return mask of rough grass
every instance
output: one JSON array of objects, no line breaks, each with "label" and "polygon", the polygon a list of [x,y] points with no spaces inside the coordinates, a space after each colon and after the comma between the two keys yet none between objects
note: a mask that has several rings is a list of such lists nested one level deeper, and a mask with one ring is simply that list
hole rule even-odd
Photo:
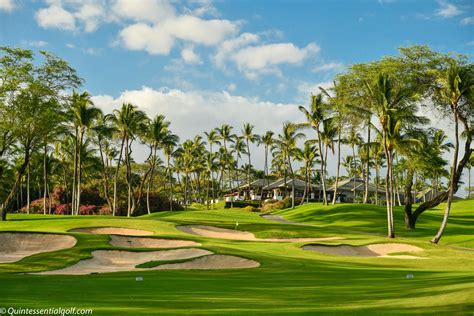
[{"label": "rough grass", "polygon": [[[302,226],[271,222],[254,213],[232,210],[163,212],[132,219],[92,216],[70,217],[66,216],[12,215],[7,223],[0,223],[0,231],[38,231],[67,233],[71,228],[85,227],[114,226],[149,230],[162,237],[194,240],[200,242],[204,248],[219,254],[230,254],[260,261],[261,267],[253,269],[210,271],[146,271],[78,276],[53,276],[29,275],[20,273],[62,268],[89,257],[94,249],[117,249],[109,245],[109,236],[72,233],[79,241],[73,249],[31,256],[16,263],[0,264],[0,307],[63,307],[92,308],[95,315],[122,315],[191,314],[195,315],[264,314],[350,315],[387,314],[468,314],[474,310],[474,252],[451,247],[446,245],[472,246],[474,215],[473,201],[459,201],[453,204],[453,213],[441,245],[430,244],[428,240],[439,227],[443,207],[422,214],[416,231],[405,231],[401,209],[396,210],[396,233],[402,239],[388,240],[385,236],[385,208],[363,205],[339,205],[332,207],[312,204],[278,212],[289,220],[307,223],[315,226]],[[346,239],[321,242],[330,245],[346,244],[357,245],[385,242],[403,242],[421,247],[425,250],[417,255],[429,258],[424,260],[407,260],[392,258],[345,257],[301,250],[302,243],[280,243],[221,240],[185,234],[173,226],[180,224],[212,225],[235,229],[237,221],[239,230],[251,231],[258,237],[312,237],[341,236]],[[144,276],[143,282],[135,282],[135,276]],[[407,274],[414,274],[414,279],[407,279]]]}]

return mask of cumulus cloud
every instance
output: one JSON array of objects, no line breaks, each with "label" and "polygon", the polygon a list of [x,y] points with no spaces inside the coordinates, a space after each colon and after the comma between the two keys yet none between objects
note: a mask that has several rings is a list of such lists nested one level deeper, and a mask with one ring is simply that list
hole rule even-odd
[{"label": "cumulus cloud", "polygon": [[55,4],[40,10],[36,13],[36,19],[40,27],[45,28],[55,28],[72,31],[76,29],[75,17],[68,11],[64,9],[60,6]]},{"label": "cumulus cloud", "polygon": [[92,98],[95,105],[99,107],[105,112],[109,113],[114,109],[118,109],[123,102],[131,102],[152,117],[158,114],[163,114],[172,122],[171,129],[183,139],[190,138],[226,123],[231,124],[240,130],[244,123],[248,122],[256,126],[256,132],[262,133],[269,129],[278,132],[281,128],[282,122],[290,120],[296,122],[304,119],[295,104],[284,104],[268,102],[229,94],[228,92],[210,92],[192,91],[186,92],[176,89],[155,89],[148,87],[143,87],[138,90],[126,90],[116,99],[108,95],[99,95]]},{"label": "cumulus cloud", "polygon": [[127,48],[133,50],[144,50],[151,54],[159,54],[168,55],[174,44],[176,39],[208,46],[217,44],[230,35],[237,31],[237,25],[231,21],[225,20],[205,20],[197,17],[186,15],[175,17],[153,25],[149,25],[145,23],[138,23],[128,26],[121,31],[119,35],[120,42]]},{"label": "cumulus cloud", "polygon": [[298,64],[300,63],[309,56],[317,53],[320,49],[315,43],[311,43],[303,48],[299,48],[292,43],[279,43],[275,44],[270,44],[246,47],[237,52],[231,57],[241,69],[260,70],[264,69],[267,67],[282,64]]},{"label": "cumulus cloud", "polygon": [[181,57],[185,63],[190,64],[201,64],[202,62],[199,56],[194,52],[194,48],[192,46],[190,47],[184,48],[181,52]]},{"label": "cumulus cloud", "polygon": [[125,27],[119,34],[119,38],[125,47],[131,50],[143,50],[151,54],[155,54],[168,55],[170,52],[174,44],[174,39],[171,35],[160,28],[150,26],[144,23],[138,23]]},{"label": "cumulus cloud", "polygon": [[439,8],[436,12],[436,15],[441,17],[444,18],[449,18],[457,16],[461,14],[462,12],[457,6],[448,2],[444,1],[440,1],[439,3],[440,7]]},{"label": "cumulus cloud", "polygon": [[175,9],[167,0],[143,0],[139,1],[123,0],[116,0],[112,5],[112,19],[120,20],[121,19],[128,19],[136,21],[155,23],[175,15]]},{"label": "cumulus cloud", "polygon": [[13,0],[0,0],[0,11],[11,12],[16,8],[15,4],[14,4]]},{"label": "cumulus cloud", "polygon": [[219,46],[216,53],[213,58],[215,63],[220,67],[223,67],[225,61],[232,53],[245,46],[255,43],[259,41],[259,36],[255,34],[251,33],[242,33],[237,37],[223,41]]}]

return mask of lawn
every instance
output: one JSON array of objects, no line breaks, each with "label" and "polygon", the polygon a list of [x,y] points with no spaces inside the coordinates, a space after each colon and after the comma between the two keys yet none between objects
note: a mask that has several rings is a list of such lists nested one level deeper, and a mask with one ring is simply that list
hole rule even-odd
[{"label": "lawn", "polygon": [[[257,237],[318,237],[339,236],[346,239],[321,242],[330,245],[344,244],[363,245],[389,241],[385,236],[385,208],[365,205],[341,205],[325,207],[315,203],[277,212],[288,220],[304,223],[308,226],[284,224],[267,220],[257,214],[238,210],[200,210],[173,212],[162,212],[131,219],[122,218],[83,216],[77,217],[28,215],[11,215],[8,222],[0,224],[0,231],[35,231],[67,233],[71,228],[86,227],[116,226],[149,230],[159,236],[199,241],[204,248],[219,254],[231,254],[256,260],[262,264],[258,268],[237,270],[124,272],[82,276],[47,276],[22,274],[29,272],[65,267],[91,256],[92,251],[98,249],[112,249],[108,236],[72,233],[79,241],[73,249],[35,255],[14,263],[0,265],[0,307],[65,307],[92,308],[95,315],[198,314],[202,315],[257,314],[318,314],[327,315],[350,314],[362,315],[373,314],[470,314],[474,309],[474,252],[454,247],[473,247],[474,201],[459,201],[453,204],[452,216],[440,245],[433,245],[427,242],[440,225],[443,206],[423,214],[415,231],[404,230],[402,209],[397,208],[395,213],[397,242],[409,243],[425,249],[420,255],[426,259],[408,260],[392,258],[370,258],[329,255],[299,249],[304,243],[275,243],[256,241],[237,241],[208,238],[186,234],[174,228],[180,224],[203,224],[235,229],[254,232]],[[143,276],[143,281],[137,282],[135,276]],[[407,279],[407,274],[413,274],[413,279]]]}]

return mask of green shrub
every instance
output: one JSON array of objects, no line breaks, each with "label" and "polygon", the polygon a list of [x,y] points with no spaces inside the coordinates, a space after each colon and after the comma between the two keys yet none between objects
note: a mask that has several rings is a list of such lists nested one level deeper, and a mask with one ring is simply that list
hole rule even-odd
[{"label": "green shrub", "polygon": [[249,205],[247,206],[242,208],[242,211],[253,212],[260,212],[260,208],[253,206]]}]

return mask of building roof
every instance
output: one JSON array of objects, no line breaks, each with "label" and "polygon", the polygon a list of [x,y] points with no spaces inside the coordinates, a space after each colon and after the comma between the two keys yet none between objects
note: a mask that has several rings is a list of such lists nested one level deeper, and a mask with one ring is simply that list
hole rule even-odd
[{"label": "building roof", "polygon": [[[298,179],[293,179],[288,177],[285,183],[285,179],[281,178],[271,183],[263,188],[265,190],[272,190],[278,188],[284,188],[291,189],[294,181],[294,183],[295,189],[302,190],[306,189],[306,182],[302,180]],[[311,188],[315,189],[319,189],[319,185],[311,184],[310,183]]]},{"label": "building roof", "polygon": [[[364,192],[365,190],[364,180],[360,178],[349,178],[342,181],[338,182],[337,191],[341,192],[343,191],[358,192]],[[372,183],[369,183],[368,187],[368,191],[372,193],[376,192],[377,190],[376,185]],[[384,187],[379,185],[378,189],[378,193],[381,194],[385,194],[385,189]],[[333,185],[331,189],[333,192],[335,189],[335,185]],[[355,189],[354,186],[354,181],[355,183]]]},{"label": "building roof", "polygon": [[[263,179],[258,179],[254,181],[253,181],[250,183],[250,188],[260,188],[264,187],[269,181],[270,183],[274,180],[267,179],[269,180]],[[247,183],[241,185],[236,189],[245,189],[249,187],[249,184]]]}]

